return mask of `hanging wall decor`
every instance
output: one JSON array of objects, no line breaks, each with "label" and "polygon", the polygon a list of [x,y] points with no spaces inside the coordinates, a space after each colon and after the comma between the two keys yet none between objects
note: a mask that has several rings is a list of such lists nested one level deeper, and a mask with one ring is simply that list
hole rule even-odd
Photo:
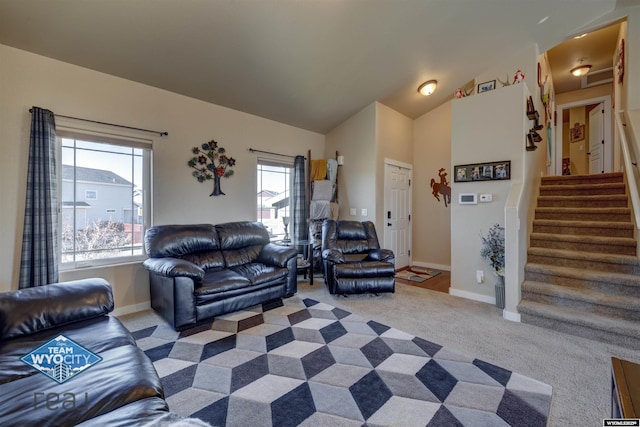
[{"label": "hanging wall decor", "polygon": [[625,63],[624,54],[624,39],[621,39],[617,52],[616,57],[616,68],[618,75],[618,83],[622,84],[624,79],[624,61]]},{"label": "hanging wall decor", "polygon": [[218,141],[212,140],[203,144],[199,147],[193,147],[192,152],[195,156],[191,158],[188,163],[189,167],[195,169],[191,175],[199,182],[204,182],[210,180],[214,180],[214,188],[210,196],[226,195],[221,189],[220,182],[222,177],[228,178],[234,174],[232,167],[236,165],[236,160],[232,157],[227,156],[225,148],[218,146]]},{"label": "hanging wall decor", "polygon": [[454,181],[455,183],[465,182],[495,180],[510,180],[510,161],[500,161],[498,162],[493,162],[462,165],[454,165],[455,174]]},{"label": "hanging wall decor", "polygon": [[440,200],[439,194],[442,194],[445,206],[447,208],[451,201],[451,189],[448,182],[446,178],[447,174],[444,168],[439,168],[438,175],[440,180],[438,183],[433,177],[430,182],[430,186],[432,189],[432,194],[439,202]]}]

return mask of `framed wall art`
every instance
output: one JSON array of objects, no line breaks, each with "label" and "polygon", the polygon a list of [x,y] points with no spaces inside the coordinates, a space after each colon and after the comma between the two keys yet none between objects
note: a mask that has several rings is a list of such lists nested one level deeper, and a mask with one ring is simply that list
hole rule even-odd
[{"label": "framed wall art", "polygon": [[505,161],[460,165],[454,166],[454,182],[470,182],[477,181],[500,180],[510,180],[510,161]]},{"label": "framed wall art", "polygon": [[482,83],[478,84],[478,93],[480,93],[490,91],[495,89],[496,81],[497,80],[491,80],[493,81],[489,81]]},{"label": "framed wall art", "polygon": [[570,142],[572,143],[584,140],[585,138],[585,124],[576,123],[575,124],[570,130]]}]

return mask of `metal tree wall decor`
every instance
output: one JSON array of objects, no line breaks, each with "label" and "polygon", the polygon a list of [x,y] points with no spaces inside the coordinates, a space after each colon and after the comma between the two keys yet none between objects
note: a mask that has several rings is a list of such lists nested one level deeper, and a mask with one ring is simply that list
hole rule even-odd
[{"label": "metal tree wall decor", "polygon": [[190,159],[188,163],[189,167],[195,169],[191,175],[196,178],[198,182],[203,182],[210,180],[214,180],[214,188],[210,196],[214,196],[225,195],[220,186],[220,179],[223,177],[227,178],[233,175],[234,171],[231,168],[236,165],[236,160],[232,157],[227,156],[225,148],[218,146],[218,141],[212,140],[203,144],[199,147],[193,147],[192,152],[195,156]]}]

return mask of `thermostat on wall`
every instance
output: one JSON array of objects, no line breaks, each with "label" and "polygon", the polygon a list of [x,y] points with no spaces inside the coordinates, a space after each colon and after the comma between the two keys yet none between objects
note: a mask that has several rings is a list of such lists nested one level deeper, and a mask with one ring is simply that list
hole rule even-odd
[{"label": "thermostat on wall", "polygon": [[459,193],[459,204],[476,204],[478,203],[477,198],[477,193]]}]

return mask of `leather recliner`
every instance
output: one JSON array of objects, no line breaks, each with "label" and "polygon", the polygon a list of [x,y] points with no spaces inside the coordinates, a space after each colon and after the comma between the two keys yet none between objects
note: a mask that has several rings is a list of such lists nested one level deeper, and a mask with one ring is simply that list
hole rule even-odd
[{"label": "leather recliner", "polygon": [[395,292],[395,256],[391,250],[380,248],[374,225],[371,221],[325,220],[322,227],[322,249],[323,271],[325,282],[331,294],[347,294]]}]

